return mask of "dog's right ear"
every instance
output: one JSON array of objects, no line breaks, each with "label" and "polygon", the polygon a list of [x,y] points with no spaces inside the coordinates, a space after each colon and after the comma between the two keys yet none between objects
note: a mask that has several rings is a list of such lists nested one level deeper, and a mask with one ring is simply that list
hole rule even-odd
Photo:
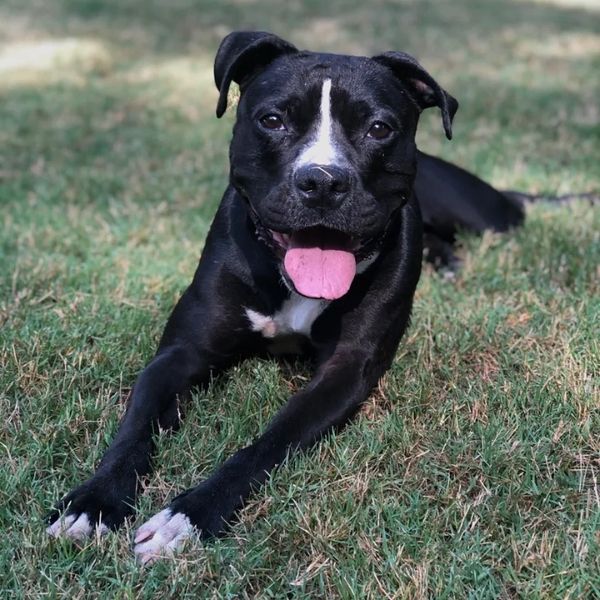
[{"label": "dog's right ear", "polygon": [[215,59],[214,72],[215,83],[220,93],[217,105],[216,113],[219,118],[223,115],[227,107],[227,100],[229,88],[232,80],[241,86],[260,69],[265,67],[280,55],[297,52],[296,47],[275,35],[267,32],[240,31],[231,33],[223,39],[220,46]]}]

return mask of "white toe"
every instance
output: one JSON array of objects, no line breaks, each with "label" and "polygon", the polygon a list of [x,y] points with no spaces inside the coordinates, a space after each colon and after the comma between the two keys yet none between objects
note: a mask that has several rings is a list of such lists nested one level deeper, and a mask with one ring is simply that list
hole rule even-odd
[{"label": "white toe", "polygon": [[55,537],[59,537],[63,535],[76,520],[76,515],[72,515],[64,516],[61,515],[57,520],[48,527],[47,526],[46,532],[51,536]]},{"label": "white toe", "polygon": [[139,561],[143,564],[147,564],[161,557],[171,556],[181,548],[185,540],[193,535],[194,528],[188,517],[181,513],[172,514],[170,509],[165,509],[153,517],[143,525],[136,534],[134,552]]},{"label": "white toe", "polygon": [[82,541],[90,537],[95,533],[100,537],[105,535],[109,532],[109,528],[101,522],[94,528],[86,512],[79,515],[73,515],[61,516],[45,530],[49,535],[57,538],[62,537],[78,541]]},{"label": "white toe", "polygon": [[162,526],[168,522],[171,516],[171,512],[169,509],[165,509],[152,517],[137,530],[134,540],[135,544],[149,538]]},{"label": "white toe", "polygon": [[82,513],[77,519],[64,533],[65,536],[75,540],[83,540],[89,536],[92,532],[92,526],[88,517],[86,513]]}]

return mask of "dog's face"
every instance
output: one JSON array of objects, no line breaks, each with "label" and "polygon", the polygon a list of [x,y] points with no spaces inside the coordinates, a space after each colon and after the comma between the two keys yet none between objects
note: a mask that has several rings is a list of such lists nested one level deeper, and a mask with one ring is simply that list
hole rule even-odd
[{"label": "dog's face", "polygon": [[449,136],[451,116],[456,109],[456,101],[446,94],[412,58],[399,53],[391,53],[372,58],[300,52],[283,40],[269,34],[240,32],[229,36],[223,42],[215,63],[215,76],[221,92],[218,115],[225,110],[227,89],[232,79],[240,84],[241,94],[230,154],[232,184],[249,203],[260,234],[282,261],[282,273],[291,287],[304,296],[337,299],[348,291],[359,263],[375,251],[393,215],[408,199],[415,175],[416,157],[415,134],[420,111],[427,105],[440,105]]}]

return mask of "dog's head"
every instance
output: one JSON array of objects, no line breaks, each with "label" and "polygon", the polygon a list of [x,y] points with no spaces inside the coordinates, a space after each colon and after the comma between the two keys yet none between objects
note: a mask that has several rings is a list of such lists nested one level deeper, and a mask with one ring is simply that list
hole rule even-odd
[{"label": "dog's head", "polygon": [[232,184],[248,202],[260,235],[281,259],[283,275],[288,283],[304,296],[336,299],[347,293],[356,273],[357,265],[375,252],[393,215],[407,200],[411,192],[416,168],[415,133],[420,112],[426,107],[440,107],[446,136],[451,139],[451,122],[458,105],[411,56],[398,52],[388,52],[371,58],[304,52],[273,34],[261,32],[234,32],[223,40],[215,60],[215,81],[220,92],[217,117],[226,111],[228,90],[232,81],[239,84],[241,93],[230,152]]}]

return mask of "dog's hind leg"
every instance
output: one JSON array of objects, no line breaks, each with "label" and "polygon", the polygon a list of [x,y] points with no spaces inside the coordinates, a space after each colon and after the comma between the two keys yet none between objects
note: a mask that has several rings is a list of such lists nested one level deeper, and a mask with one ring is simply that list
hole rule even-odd
[{"label": "dog's hind leg", "polygon": [[513,197],[497,190],[473,174],[445,161],[419,152],[417,176],[415,182],[415,193],[418,199],[422,215],[425,233],[424,242],[426,259],[438,267],[452,267],[457,261],[452,250],[457,232],[461,230],[480,234],[487,230],[502,232],[521,224],[524,218],[524,209],[522,203]]}]

